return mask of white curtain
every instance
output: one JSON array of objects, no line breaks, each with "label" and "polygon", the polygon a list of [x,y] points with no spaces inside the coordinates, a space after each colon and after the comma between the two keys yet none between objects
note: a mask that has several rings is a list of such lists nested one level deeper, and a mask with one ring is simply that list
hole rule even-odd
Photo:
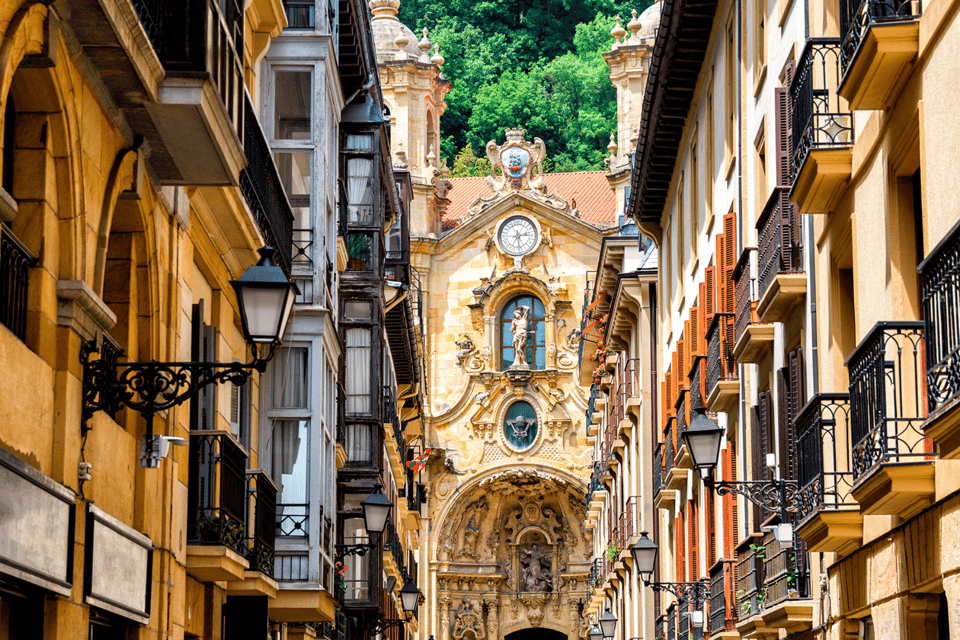
[{"label": "white curtain", "polygon": [[370,398],[371,394],[370,384],[371,364],[371,330],[362,328],[351,328],[346,331],[346,358],[345,369],[347,373],[345,382],[346,410],[347,414],[369,414],[371,410]]},{"label": "white curtain", "polygon": [[308,420],[279,420],[274,423],[272,450],[272,477],[280,487],[279,504],[302,504],[307,502],[308,448]]},{"label": "white curtain", "polygon": [[368,158],[352,158],[347,161],[348,216],[348,222],[356,224],[372,224],[372,206],[373,202],[372,177],[373,160]]},{"label": "white curtain", "polygon": [[308,408],[307,381],[307,349],[300,347],[281,348],[272,364],[273,368],[273,408]]}]

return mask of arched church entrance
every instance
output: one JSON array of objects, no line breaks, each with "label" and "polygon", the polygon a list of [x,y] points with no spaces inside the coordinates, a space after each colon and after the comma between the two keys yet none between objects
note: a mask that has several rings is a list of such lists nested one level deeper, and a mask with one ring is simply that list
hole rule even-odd
[{"label": "arched church entrance", "polygon": [[555,630],[543,628],[526,628],[511,633],[505,636],[505,640],[567,640],[567,635]]}]

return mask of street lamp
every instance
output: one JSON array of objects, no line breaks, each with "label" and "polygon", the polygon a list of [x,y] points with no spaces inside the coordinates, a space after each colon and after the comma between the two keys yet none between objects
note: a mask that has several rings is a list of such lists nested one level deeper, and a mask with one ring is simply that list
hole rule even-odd
[{"label": "street lamp", "polygon": [[408,578],[405,585],[400,592],[401,605],[405,613],[415,616],[419,605],[420,593],[412,578]]},{"label": "street lamp", "polygon": [[[361,503],[367,534],[383,534],[392,505],[390,501],[381,491],[381,483],[376,483],[370,495]],[[343,544],[335,545],[338,558],[342,558],[351,555],[363,556],[370,550],[375,548],[378,544],[371,542],[347,545]]]},{"label": "street lamp", "polygon": [[[260,261],[246,270],[238,280],[231,282],[237,296],[244,336],[254,352],[250,363],[186,362],[118,362],[121,351],[112,345],[102,347],[96,339],[83,342],[80,351],[80,360],[83,368],[81,434],[86,435],[90,418],[99,410],[112,414],[124,407],[138,411],[147,422],[141,448],[141,467],[157,468],[170,443],[186,443],[183,439],[153,434],[153,418],[155,414],[181,404],[197,395],[204,387],[229,381],[238,386],[245,384],[254,370],[263,373],[281,339],[290,316],[298,288],[273,261],[275,250],[271,247],[263,247]],[[101,354],[97,359],[90,359],[93,353]]]},{"label": "street lamp", "polygon": [[601,630],[598,624],[595,624],[591,630],[588,635],[589,640],[604,640],[603,632]]},{"label": "street lamp", "polygon": [[657,545],[649,539],[647,531],[642,531],[639,539],[631,548],[631,552],[634,558],[638,573],[646,586],[650,586],[655,592],[664,591],[671,593],[683,603],[694,602],[695,608],[699,608],[699,603],[704,601],[707,593],[708,585],[705,580],[693,582],[658,582],[650,581],[654,570],[659,549]]},{"label": "street lamp", "polygon": [[726,481],[714,482],[712,473],[716,466],[724,430],[706,415],[706,408],[697,407],[689,429],[683,435],[696,468],[701,469],[707,487],[715,489],[718,495],[732,493],[744,496],[751,502],[768,511],[780,514],[781,522],[777,532],[778,540],[792,540],[792,528],[787,524],[788,512],[797,512],[797,486],[795,482],[782,479],[770,481]]},{"label": "street lamp", "polygon": [[615,633],[618,620],[616,616],[612,614],[609,607],[607,607],[604,613],[599,620],[599,624],[602,634],[605,639],[612,639]]}]

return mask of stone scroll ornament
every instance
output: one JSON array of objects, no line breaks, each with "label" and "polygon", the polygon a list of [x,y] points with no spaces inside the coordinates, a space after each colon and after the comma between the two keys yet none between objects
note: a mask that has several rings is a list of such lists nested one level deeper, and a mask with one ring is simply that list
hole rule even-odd
[{"label": "stone scroll ornament", "polygon": [[481,612],[476,609],[471,601],[466,600],[457,611],[455,624],[452,635],[455,640],[461,640],[469,631],[476,640],[482,639],[486,636],[485,627]]}]

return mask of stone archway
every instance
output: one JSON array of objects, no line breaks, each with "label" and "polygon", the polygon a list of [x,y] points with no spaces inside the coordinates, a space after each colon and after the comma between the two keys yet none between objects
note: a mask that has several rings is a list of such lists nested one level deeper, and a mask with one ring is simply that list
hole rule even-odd
[{"label": "stone archway", "polygon": [[504,640],[567,640],[568,636],[559,631],[551,629],[531,627],[519,630],[506,635]]}]

